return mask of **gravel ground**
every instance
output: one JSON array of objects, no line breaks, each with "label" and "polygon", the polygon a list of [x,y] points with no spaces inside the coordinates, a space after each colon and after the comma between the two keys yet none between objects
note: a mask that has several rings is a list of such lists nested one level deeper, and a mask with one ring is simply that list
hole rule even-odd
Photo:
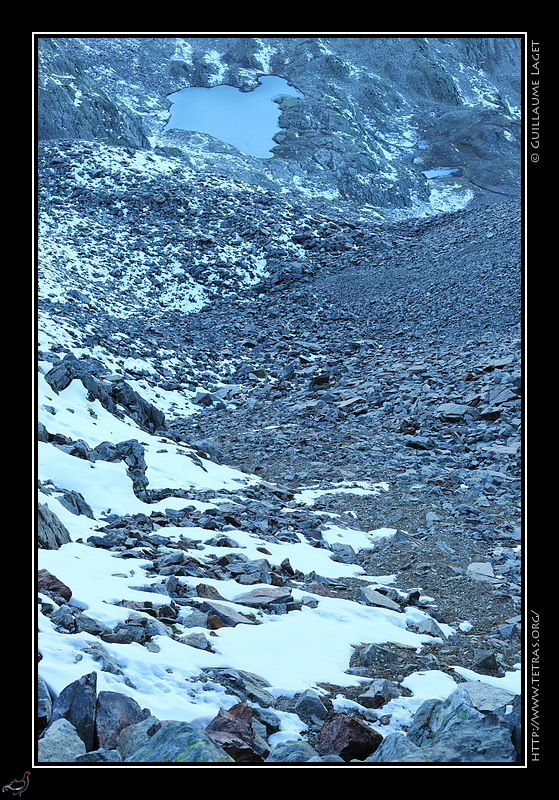
[{"label": "gravel ground", "polygon": [[[343,255],[329,255],[314,277],[235,305],[219,304],[187,321],[189,339],[207,343],[197,356],[210,362],[222,350],[237,369],[223,381],[240,387],[224,407],[213,401],[202,414],[174,423],[185,438],[215,449],[222,460],[291,488],[328,486],[341,481],[387,481],[390,490],[379,497],[344,494],[322,495],[314,509],[339,515],[342,523],[364,531],[390,525],[409,534],[406,540],[362,553],[358,558],[368,575],[395,575],[398,588],[418,588],[432,600],[433,615],[454,626],[469,622],[471,627],[405,663],[404,674],[426,665],[451,671],[454,665],[473,668],[478,651],[494,653],[498,675],[520,662],[520,627],[496,630],[519,619],[520,607],[521,402],[520,333],[519,208],[507,203],[442,217],[431,222],[402,224],[385,231],[386,248],[356,248]],[[361,582],[345,581],[339,596],[354,597]],[[469,564],[487,564],[493,577],[471,571]],[[394,665],[388,665],[374,676],[395,678]],[[462,406],[457,410],[438,411],[448,402]]]}]

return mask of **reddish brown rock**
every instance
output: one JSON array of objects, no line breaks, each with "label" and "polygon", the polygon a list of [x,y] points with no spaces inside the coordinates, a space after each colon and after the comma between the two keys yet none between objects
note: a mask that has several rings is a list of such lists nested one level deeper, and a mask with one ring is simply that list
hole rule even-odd
[{"label": "reddish brown rock", "polygon": [[265,606],[274,603],[286,603],[293,600],[290,588],[267,585],[268,586],[261,586],[239,596],[235,597],[235,602],[243,605],[254,606]]},{"label": "reddish brown rock", "polygon": [[157,616],[156,611],[153,606],[153,602],[147,601],[148,602],[143,601],[123,600],[115,604],[129,609],[141,612],[146,613],[154,617]]},{"label": "reddish brown rock", "polygon": [[143,711],[137,702],[132,698],[117,692],[107,691],[102,691],[98,694],[96,706],[96,731],[100,748],[114,749],[121,731],[125,728],[141,721],[147,716],[147,710]]},{"label": "reddish brown rock", "polygon": [[319,755],[335,754],[347,761],[354,759],[362,760],[373,753],[380,745],[383,739],[382,735],[363,721],[360,717],[336,712],[330,712],[325,719],[320,731],[318,749]]},{"label": "reddish brown rock", "polygon": [[326,585],[322,583],[314,582],[309,584],[306,588],[311,592],[318,595],[328,597],[337,597],[336,592],[331,589]]},{"label": "reddish brown rock", "polygon": [[227,627],[227,623],[218,616],[214,614],[210,614],[207,619],[207,626],[212,630],[216,630],[223,627]]},{"label": "reddish brown rock", "polygon": [[210,599],[219,600],[224,600],[224,599],[216,588],[210,585],[201,583],[196,586],[196,592],[197,596]]},{"label": "reddish brown rock", "polygon": [[45,569],[41,569],[38,573],[38,587],[39,591],[44,590],[49,591],[67,601],[71,600],[72,594],[72,590],[55,576]]},{"label": "reddish brown rock", "polygon": [[237,704],[226,710],[222,709],[206,728],[206,732],[215,743],[219,745],[238,763],[262,763],[269,751],[266,741],[254,731],[252,724],[252,710],[247,703],[243,702]]}]

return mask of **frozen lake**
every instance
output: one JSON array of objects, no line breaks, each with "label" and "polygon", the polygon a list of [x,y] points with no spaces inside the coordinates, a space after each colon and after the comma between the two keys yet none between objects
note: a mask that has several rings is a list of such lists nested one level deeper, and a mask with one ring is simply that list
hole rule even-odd
[{"label": "frozen lake", "polygon": [[275,99],[282,96],[293,97],[303,97],[302,93],[289,85],[285,79],[275,76],[264,76],[259,78],[259,86],[248,93],[231,86],[221,85],[210,88],[192,87],[183,89],[168,96],[172,103],[170,118],[165,130],[180,129],[205,133],[234,146],[243,153],[261,158],[270,158],[273,154],[269,151],[275,144],[272,138],[279,130],[278,122],[280,111]]},{"label": "frozen lake", "polygon": [[459,167],[435,167],[428,170],[424,170],[423,173],[426,178],[444,178],[454,176],[462,175],[463,170]]}]

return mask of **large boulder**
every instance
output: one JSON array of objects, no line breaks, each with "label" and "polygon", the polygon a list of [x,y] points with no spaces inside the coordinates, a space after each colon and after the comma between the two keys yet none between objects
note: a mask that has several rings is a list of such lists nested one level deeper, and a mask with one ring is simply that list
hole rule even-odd
[{"label": "large boulder", "polygon": [[149,716],[141,721],[123,728],[118,737],[117,744],[117,749],[123,760],[132,755],[141,748],[146,745],[151,737],[162,727],[162,723],[154,716]]},{"label": "large boulder", "polygon": [[427,755],[404,734],[400,732],[394,732],[385,737],[376,751],[365,759],[363,760],[367,763],[425,763],[429,761]]},{"label": "large boulder", "polygon": [[62,690],[52,705],[51,726],[56,720],[64,718],[72,724],[85,745],[87,751],[95,749],[95,725],[97,672],[92,672],[71,683]]},{"label": "large boulder", "polygon": [[215,743],[219,744],[237,763],[262,763],[264,758],[269,752],[269,748],[266,742],[253,728],[253,720],[252,709],[245,701],[234,705],[227,710],[221,709],[207,727],[206,732]]},{"label": "large boulder", "polygon": [[52,710],[52,701],[48,687],[43,678],[39,674],[38,678],[37,691],[37,730],[40,733],[47,727],[50,721]]},{"label": "large boulder", "polygon": [[40,763],[47,762],[64,763],[69,762],[74,762],[78,756],[85,754],[86,750],[86,746],[74,727],[67,719],[61,718],[52,723],[45,732],[43,736],[38,743],[38,760]]},{"label": "large boulder", "polygon": [[338,712],[330,712],[325,719],[320,731],[318,750],[319,755],[335,754],[347,761],[354,759],[362,760],[373,753],[381,744],[383,737],[379,732],[372,728],[356,715],[351,715]]},{"label": "large boulder", "polygon": [[302,763],[318,757],[318,753],[313,747],[303,740],[290,740],[277,743],[272,749],[265,761],[267,763],[275,762],[282,763]]},{"label": "large boulder", "polygon": [[98,743],[100,748],[115,749],[121,731],[130,725],[135,724],[150,714],[147,711],[143,711],[137,702],[132,698],[118,692],[102,691],[98,693],[96,708],[96,730]]},{"label": "large boulder", "polygon": [[427,753],[429,760],[434,763],[514,763],[519,759],[514,740],[514,726],[504,720],[504,715],[492,712],[483,713],[475,708],[467,688],[460,687],[444,700],[427,700],[419,708],[407,734],[408,739]]},{"label": "large boulder", "polygon": [[141,747],[134,753],[125,759],[126,762],[157,763],[234,763],[233,759],[227,754],[225,750],[215,743],[201,727],[185,722],[172,721],[165,724]]},{"label": "large boulder", "polygon": [[53,550],[58,549],[64,544],[70,542],[71,538],[68,530],[54,513],[50,509],[47,504],[38,504],[37,531],[37,539],[38,547],[42,549],[49,549]]},{"label": "large boulder", "polygon": [[120,753],[116,750],[110,750],[102,748],[84,754],[79,756],[75,759],[76,763],[89,763],[112,762],[123,762]]}]

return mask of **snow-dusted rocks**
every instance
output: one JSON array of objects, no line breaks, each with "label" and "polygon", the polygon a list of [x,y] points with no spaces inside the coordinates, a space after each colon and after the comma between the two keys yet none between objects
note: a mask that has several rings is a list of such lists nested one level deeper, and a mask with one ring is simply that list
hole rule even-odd
[{"label": "snow-dusted rocks", "polygon": [[[476,669],[468,648],[491,652],[496,667],[490,676],[517,691],[517,634],[487,643],[467,619],[479,613],[479,591],[497,623],[504,625],[516,610],[509,599],[501,612],[497,592],[514,597],[519,554],[508,508],[513,500],[516,460],[475,446],[478,435],[484,446],[516,434],[516,358],[485,358],[470,344],[457,356],[451,346],[441,348],[436,362],[390,344],[386,329],[379,342],[368,335],[348,338],[342,327],[366,318],[339,312],[331,298],[317,310],[317,295],[305,295],[304,283],[286,292],[278,303],[251,291],[243,305],[216,302],[201,315],[182,317],[180,335],[171,316],[153,323],[147,333],[124,322],[111,350],[94,343],[90,356],[77,323],[82,312],[72,304],[68,329],[51,327],[45,304],[40,381],[40,493],[71,538],[56,550],[41,551],[40,566],[67,588],[40,583],[40,672],[55,699],[67,685],[94,670],[101,692],[121,693],[157,719],[204,725],[239,701],[250,705],[254,727],[271,750],[294,738],[314,749],[311,758],[334,758],[317,750],[323,713],[310,713],[300,697],[312,685],[318,692],[317,706],[339,714],[340,691],[354,713],[385,737],[408,728],[422,694],[405,686],[408,679],[443,668],[449,682],[432,688],[430,697],[446,699],[462,676],[453,668]],[[500,416],[470,414],[442,420],[436,411],[445,397],[468,397],[471,410],[484,402],[498,377],[512,392],[498,401]],[[148,344],[154,333],[180,356],[179,342],[188,340],[189,364]],[[485,505],[495,499],[502,536],[488,549],[482,546],[494,525]],[[118,344],[134,330],[142,358],[118,357]],[[406,447],[401,439],[411,432],[427,432],[433,445],[427,449]],[[475,580],[468,564],[491,563],[492,582]],[[86,758],[108,760],[106,748],[93,746]],[[221,402],[195,403],[202,389]],[[439,247],[452,228],[445,224],[443,237],[431,240]],[[314,318],[308,336],[299,328]]]},{"label": "snow-dusted rocks", "polygon": [[[89,139],[123,145],[123,149],[151,147],[161,153],[174,153],[199,170],[239,179],[300,198],[386,210],[426,212],[452,204],[459,208],[475,194],[518,192],[521,87],[519,61],[521,41],[514,37],[217,37],[100,37],[40,38],[39,130],[42,139]],[[213,136],[168,128],[173,93],[187,87],[255,90],[262,75],[284,77],[302,96],[281,101],[280,131],[274,138],[273,158],[252,158]],[[101,185],[108,177],[96,164],[91,170],[91,181]],[[156,189],[153,201],[165,205],[170,193]]]},{"label": "snow-dusted rocks", "polygon": [[[351,40],[226,40],[223,52],[208,40],[146,39],[140,82],[123,53],[137,53],[136,39],[70,39],[41,46],[42,133],[39,149],[37,456],[39,522],[37,623],[39,654],[39,755],[44,764],[192,763],[255,764],[497,760],[511,764],[518,756],[521,405],[519,208],[515,199],[517,130],[512,73],[515,42],[457,44],[454,53],[443,40],[397,40],[400,79],[367,70],[361,44]],[[163,131],[168,117],[165,94],[192,80],[254,87],[257,75],[292,69],[288,55],[296,57],[304,98],[284,100],[274,156],[264,165],[204,135]],[[471,137],[459,163],[435,163],[457,131]],[[500,136],[476,156],[476,142],[498,120]],[[492,186],[472,188],[469,180],[482,162]],[[470,66],[472,52],[490,61],[485,76]],[[55,136],[69,104],[67,137]],[[475,196],[504,202],[464,207]],[[104,88],[93,108],[94,75]],[[101,131],[100,107],[111,134]],[[367,58],[383,44],[373,39]],[[419,131],[424,112],[431,127]]]},{"label": "snow-dusted rocks", "polygon": [[[124,694],[113,692],[91,693],[91,676],[85,676],[63,690],[39,742],[39,762],[77,762],[196,763],[200,762],[250,764],[281,762],[394,763],[418,762],[423,763],[517,763],[521,752],[520,706],[518,696],[478,683],[465,683],[444,699],[427,700],[417,709],[407,732],[382,733],[382,723],[378,728],[349,710],[327,711],[318,696],[308,690],[301,695],[294,709],[316,729],[316,748],[302,738],[288,738],[269,745],[269,734],[280,727],[279,718],[257,705],[257,696],[220,710],[207,726],[171,720],[159,720]],[[386,685],[378,688],[376,707],[399,695]],[[230,674],[230,678],[246,683],[261,682],[258,676]]]}]

